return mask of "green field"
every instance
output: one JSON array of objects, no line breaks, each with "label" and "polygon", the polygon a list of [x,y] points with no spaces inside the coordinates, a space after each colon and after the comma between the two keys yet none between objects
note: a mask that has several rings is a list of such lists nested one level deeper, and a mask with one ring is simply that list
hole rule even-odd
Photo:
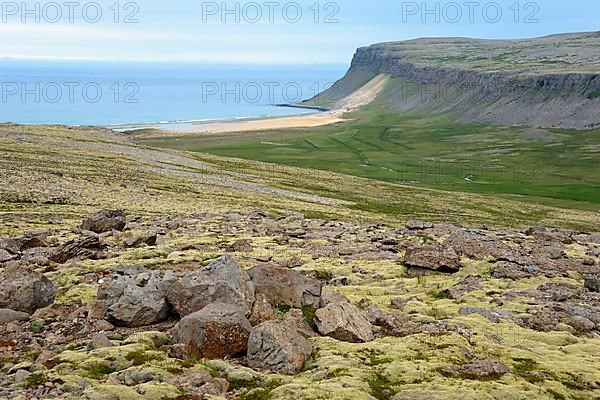
[{"label": "green field", "polygon": [[344,123],[316,128],[204,136],[172,137],[145,139],[142,133],[137,138],[144,143],[152,146],[186,150],[336,172],[390,182],[451,191],[515,195],[519,199],[551,205],[595,210],[600,207],[600,130],[584,131],[553,129],[534,129],[523,127],[495,127],[478,124],[458,124],[452,115],[432,116],[394,113],[374,104],[347,116],[353,120]]}]

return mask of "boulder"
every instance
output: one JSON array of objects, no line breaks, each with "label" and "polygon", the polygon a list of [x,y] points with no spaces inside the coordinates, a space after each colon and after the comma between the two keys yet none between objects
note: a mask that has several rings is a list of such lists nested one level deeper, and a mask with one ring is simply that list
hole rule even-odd
[{"label": "boulder", "polygon": [[283,321],[269,321],[261,324],[254,328],[251,333],[248,342],[248,365],[254,369],[269,370],[275,373],[292,375],[299,373],[302,369],[306,360],[310,357],[313,349],[309,342],[294,329]]},{"label": "boulder", "polygon": [[251,314],[249,318],[250,321],[253,326],[260,324],[260,323],[272,320],[276,318],[276,312],[274,308],[270,303],[268,298],[262,294],[258,294],[254,303]]},{"label": "boulder", "polygon": [[29,268],[23,267],[6,269],[0,276],[0,307],[28,313],[31,314],[40,308],[46,307],[54,302],[56,291],[54,284],[42,274]]},{"label": "boulder", "polygon": [[98,234],[113,231],[111,230],[123,231],[126,225],[126,216],[123,211],[102,210],[90,216],[83,221],[80,227],[81,230],[94,232]]},{"label": "boulder", "polygon": [[352,343],[367,342],[372,341],[374,338],[371,325],[362,311],[357,307],[349,303],[341,302],[339,303],[334,303],[316,311],[316,315],[315,322],[318,330],[321,334],[332,337],[338,340]]},{"label": "boulder", "polygon": [[91,234],[81,236],[80,238],[74,239],[64,244],[61,248],[57,250],[55,254],[50,257],[51,261],[61,264],[63,264],[72,259],[77,258],[81,259],[94,258],[97,252],[102,249],[99,238],[98,236]]},{"label": "boulder", "polygon": [[248,273],[254,283],[256,290],[256,294],[264,294],[275,306],[285,305],[297,308],[308,307],[315,309],[319,308],[321,299],[322,283],[318,280],[307,277],[296,271],[285,268],[266,265],[253,268]]},{"label": "boulder", "polygon": [[153,246],[157,243],[158,236],[156,232],[145,232],[130,238],[126,240],[126,246],[131,248],[135,247],[139,247],[143,245]]},{"label": "boulder", "polygon": [[99,289],[98,300],[105,300],[107,309],[106,314],[109,320],[120,326],[135,327],[151,325],[165,320],[169,314],[169,306],[166,299],[166,294],[169,287],[177,278],[173,272],[169,271],[164,274],[160,271],[151,271],[142,269],[131,268],[127,269],[119,269],[113,276],[107,287]]},{"label": "boulder", "polygon": [[0,239],[0,249],[5,251],[11,254],[16,255],[26,250],[37,247],[47,247],[48,245],[45,234],[41,233],[36,234],[30,233],[21,238],[12,238]]},{"label": "boulder", "polygon": [[30,317],[26,312],[15,311],[10,309],[6,309],[2,308],[0,311],[0,325],[4,325],[8,323],[17,321],[21,322],[24,321],[28,321]]},{"label": "boulder", "polygon": [[592,292],[600,293],[600,275],[592,275],[594,276],[589,276],[585,277],[584,287],[588,290]]},{"label": "boulder", "polygon": [[324,288],[322,291],[320,304],[320,308],[326,307],[327,305],[340,302],[345,302],[350,303],[349,299],[345,296],[337,292]]},{"label": "boulder", "polygon": [[204,268],[191,272],[173,284],[168,292],[168,301],[181,318],[201,310],[211,303],[221,303],[239,305],[246,309],[245,314],[249,316],[255,300],[254,285],[247,273],[229,256],[223,256]]},{"label": "boulder", "polygon": [[456,251],[451,247],[434,243],[432,244],[412,244],[407,247],[403,262],[406,266],[426,269],[435,271],[452,273],[459,271],[461,267],[460,258]]},{"label": "boulder", "polygon": [[252,327],[250,323],[246,318],[246,307],[231,304],[213,303],[196,312],[185,317],[173,328],[172,333],[175,342],[185,344],[189,354],[200,358],[215,359],[227,357],[234,357],[245,353],[248,346],[248,340]]}]

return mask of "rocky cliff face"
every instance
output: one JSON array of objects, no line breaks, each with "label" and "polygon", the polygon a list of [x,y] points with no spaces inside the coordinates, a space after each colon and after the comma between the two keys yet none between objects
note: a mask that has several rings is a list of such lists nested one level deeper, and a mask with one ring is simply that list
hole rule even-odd
[{"label": "rocky cliff face", "polygon": [[[386,74],[394,78],[391,85],[379,100],[398,111],[458,112],[462,121],[469,122],[476,121],[500,125],[526,125],[549,128],[553,127],[587,129],[600,126],[600,71],[597,66],[595,53],[585,53],[585,62],[581,54],[569,54],[570,59],[565,58],[568,50],[561,51],[561,47],[540,39],[537,47],[547,46],[552,55],[534,56],[528,42],[473,41],[472,45],[478,48],[476,52],[466,50],[465,40],[448,40],[443,43],[448,50],[447,55],[443,54],[442,46],[430,38],[408,42],[378,44],[358,49],[348,73],[328,94],[333,97],[341,97],[348,94],[341,88],[349,87],[348,81],[357,80],[355,76]],[[513,58],[507,59],[502,51],[513,52]],[[569,39],[561,38],[559,43],[568,43]]]}]

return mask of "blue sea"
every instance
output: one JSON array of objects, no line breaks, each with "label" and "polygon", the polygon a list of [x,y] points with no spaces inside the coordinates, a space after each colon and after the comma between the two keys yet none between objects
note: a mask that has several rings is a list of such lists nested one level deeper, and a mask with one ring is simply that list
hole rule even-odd
[{"label": "blue sea", "polygon": [[159,63],[46,61],[26,61],[5,59],[0,61],[0,121],[27,124],[101,125],[154,124],[272,116],[295,115],[312,112],[311,110],[275,106],[297,102],[311,97],[328,87],[345,73],[347,65],[324,65],[312,66],[204,65]]}]

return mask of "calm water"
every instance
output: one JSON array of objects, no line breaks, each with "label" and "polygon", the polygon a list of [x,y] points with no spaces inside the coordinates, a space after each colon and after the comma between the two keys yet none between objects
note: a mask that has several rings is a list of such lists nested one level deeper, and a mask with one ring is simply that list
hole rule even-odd
[{"label": "calm water", "polygon": [[311,112],[307,110],[279,107],[273,105],[295,102],[311,97],[342,76],[346,69],[346,65],[296,66],[193,65],[174,64],[24,61],[4,60],[0,62],[1,89],[0,100],[0,121],[30,124],[106,125],[192,121],[267,116],[293,115]]}]

